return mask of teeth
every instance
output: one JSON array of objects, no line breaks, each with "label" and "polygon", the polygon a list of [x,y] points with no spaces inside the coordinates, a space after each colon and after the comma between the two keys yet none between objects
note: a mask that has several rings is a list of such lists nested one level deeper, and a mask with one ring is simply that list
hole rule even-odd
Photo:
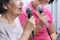
[{"label": "teeth", "polygon": [[20,7],[19,9],[21,9]]},{"label": "teeth", "polygon": [[21,6],[18,8],[21,9],[23,7]]}]

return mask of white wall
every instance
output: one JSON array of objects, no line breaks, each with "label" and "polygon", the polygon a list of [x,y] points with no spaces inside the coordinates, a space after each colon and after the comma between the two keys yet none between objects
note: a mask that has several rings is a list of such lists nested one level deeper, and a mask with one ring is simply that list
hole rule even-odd
[{"label": "white wall", "polygon": [[57,5],[57,31],[60,32],[60,0],[58,0]]}]

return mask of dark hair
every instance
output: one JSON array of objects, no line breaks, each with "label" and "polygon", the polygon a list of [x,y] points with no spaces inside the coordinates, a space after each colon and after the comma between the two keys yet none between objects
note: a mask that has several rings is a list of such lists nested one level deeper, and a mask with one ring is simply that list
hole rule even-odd
[{"label": "dark hair", "polygon": [[53,3],[54,0],[49,0],[51,1],[47,4],[49,4]]},{"label": "dark hair", "polygon": [[0,0],[0,14],[5,13],[3,12],[7,12],[7,9],[4,9],[3,4],[9,3],[10,0]]}]

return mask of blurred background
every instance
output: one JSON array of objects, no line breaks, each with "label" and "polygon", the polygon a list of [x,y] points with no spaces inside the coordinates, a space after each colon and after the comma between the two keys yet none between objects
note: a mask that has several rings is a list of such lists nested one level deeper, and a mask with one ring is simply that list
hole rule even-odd
[{"label": "blurred background", "polygon": [[[53,4],[49,4],[45,6],[50,9],[52,12],[54,24],[56,32],[60,32],[60,0],[54,0]],[[24,4],[24,6],[25,6],[32,0],[23,0]]]}]

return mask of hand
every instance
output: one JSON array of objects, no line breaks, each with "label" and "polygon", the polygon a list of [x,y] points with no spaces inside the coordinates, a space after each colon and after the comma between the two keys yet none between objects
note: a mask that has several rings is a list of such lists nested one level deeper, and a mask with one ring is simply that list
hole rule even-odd
[{"label": "hand", "polygon": [[45,25],[48,20],[45,14],[46,13],[42,13],[39,17],[40,21],[40,26],[41,26]]},{"label": "hand", "polygon": [[35,29],[35,20],[33,16],[29,19],[28,18],[26,25],[25,30],[32,31]]},{"label": "hand", "polygon": [[39,17],[40,21],[38,25],[35,25],[38,27],[35,27],[34,34],[34,35],[38,34],[38,33],[42,27],[42,26],[46,25],[45,24],[48,20],[45,14],[46,13],[41,13],[41,14],[37,11],[38,12],[35,11],[37,16]]},{"label": "hand", "polygon": [[39,25],[43,26],[48,20],[45,14],[46,13],[41,13],[40,15],[39,11],[36,11],[36,13],[38,16],[40,20]]},{"label": "hand", "polygon": [[45,14],[46,13],[41,13],[39,17],[40,21],[43,21],[41,22],[46,23],[48,20]]}]

